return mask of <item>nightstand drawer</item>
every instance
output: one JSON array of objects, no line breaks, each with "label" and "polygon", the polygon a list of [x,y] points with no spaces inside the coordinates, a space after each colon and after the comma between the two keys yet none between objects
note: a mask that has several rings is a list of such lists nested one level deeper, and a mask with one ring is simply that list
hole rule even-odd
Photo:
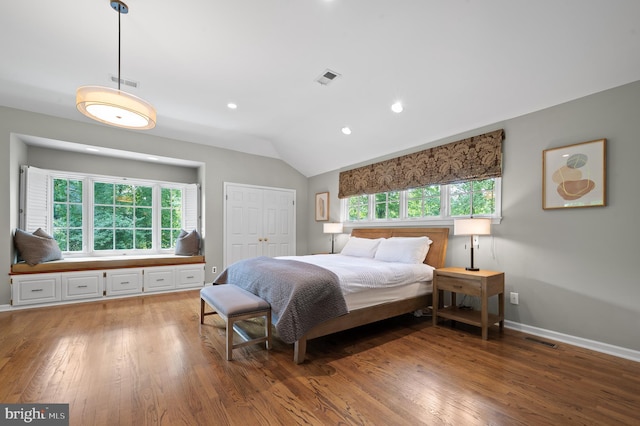
[{"label": "nightstand drawer", "polygon": [[463,293],[472,296],[481,296],[481,286],[479,281],[475,280],[466,279],[437,275],[436,277],[438,290],[443,290],[458,293]]}]

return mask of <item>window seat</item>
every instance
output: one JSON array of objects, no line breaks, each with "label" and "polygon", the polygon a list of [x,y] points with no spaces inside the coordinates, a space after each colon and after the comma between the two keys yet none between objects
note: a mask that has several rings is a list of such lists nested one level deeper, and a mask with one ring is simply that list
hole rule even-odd
[{"label": "window seat", "polygon": [[99,257],[82,257],[70,258],[47,262],[31,266],[23,262],[17,263],[12,265],[10,275],[41,273],[66,272],[105,269],[136,268],[141,267],[164,266],[205,263],[205,257],[201,255],[193,256],[167,255],[145,255],[143,256],[121,256]]}]

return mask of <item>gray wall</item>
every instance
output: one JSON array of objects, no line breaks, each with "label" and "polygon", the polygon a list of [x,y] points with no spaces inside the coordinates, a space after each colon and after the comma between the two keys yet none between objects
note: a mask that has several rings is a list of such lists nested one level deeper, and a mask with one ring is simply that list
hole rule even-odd
[{"label": "gray wall", "polygon": [[156,162],[130,160],[119,158],[72,152],[33,146],[27,146],[27,159],[28,165],[45,169],[101,175],[183,183],[198,183],[198,166],[181,166],[165,164],[160,164]]},{"label": "gray wall", "polygon": [[[634,350],[640,350],[640,282],[634,267],[639,253],[640,233],[635,217],[640,208],[640,191],[637,184],[640,158],[640,81],[554,107],[454,136],[416,148],[415,151],[500,128],[505,128],[503,181],[502,188],[502,223],[493,227],[492,237],[481,237],[475,263],[484,269],[500,270],[506,272],[506,290],[519,292],[520,305],[506,304],[506,319],[526,325]],[[542,210],[542,154],[543,150],[607,137],[607,186],[608,206],[560,210]],[[331,191],[331,220],[339,220],[338,170],[311,178],[309,182],[309,193]],[[469,266],[469,252],[464,250],[465,237],[450,236],[447,264],[451,266]],[[309,250],[313,251],[328,247],[329,241],[322,233],[322,226],[311,220],[309,227]],[[342,236],[338,242],[343,243],[347,236]]]},{"label": "gray wall", "polygon": [[[308,215],[308,179],[280,160],[154,136],[152,133],[123,130],[106,126],[73,121],[4,107],[0,107],[0,196],[7,202],[0,204],[0,228],[5,230],[6,239],[0,245],[0,257],[6,260],[0,264],[0,275],[5,277],[0,283],[0,305],[7,305],[10,300],[9,274],[11,261],[14,257],[12,233],[18,224],[18,194],[19,166],[33,160],[34,165],[45,168],[79,171],[88,168],[97,173],[115,175],[135,173],[132,177],[145,177],[150,179],[183,180],[191,181],[194,175],[202,187],[204,254],[206,258],[206,280],[210,282],[214,278],[210,271],[212,266],[223,266],[223,182],[229,182],[294,189],[297,197],[297,250],[300,255],[306,253],[307,229],[308,223],[305,219]],[[76,153],[62,153],[43,148],[29,147],[15,135],[27,135],[164,157],[184,159],[202,164],[196,171],[168,166],[165,173],[155,165],[148,163],[106,159],[102,157]]]}]

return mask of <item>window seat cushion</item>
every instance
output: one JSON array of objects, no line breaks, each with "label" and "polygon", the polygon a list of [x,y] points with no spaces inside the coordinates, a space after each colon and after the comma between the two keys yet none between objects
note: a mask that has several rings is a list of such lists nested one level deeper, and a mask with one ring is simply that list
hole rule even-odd
[{"label": "window seat cushion", "polygon": [[25,262],[14,263],[11,267],[11,274],[49,273],[56,272],[66,272],[88,270],[145,267],[205,263],[205,259],[203,255],[191,256],[167,255],[147,255],[143,256],[120,256],[98,257],[89,257],[69,258],[51,261],[34,265],[30,265]]}]

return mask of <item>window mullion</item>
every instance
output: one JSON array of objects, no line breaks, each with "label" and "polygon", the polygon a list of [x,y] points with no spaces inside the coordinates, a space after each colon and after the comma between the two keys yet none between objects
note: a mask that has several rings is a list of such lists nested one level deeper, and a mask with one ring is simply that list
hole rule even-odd
[{"label": "window mullion", "polygon": [[399,217],[402,219],[407,219],[408,217],[408,204],[407,206],[408,200],[408,195],[407,197],[408,190],[407,190],[400,191],[399,201],[400,203],[400,208]]},{"label": "window mullion", "polygon": [[153,188],[152,213],[153,220],[152,221],[152,246],[154,251],[159,252],[161,244],[161,185],[154,185]]},{"label": "window mullion", "polygon": [[89,177],[85,179],[86,189],[84,192],[83,207],[83,212],[85,220],[83,224],[83,239],[85,246],[83,249],[84,253],[92,255],[94,251],[93,248],[93,232],[91,232],[94,228],[94,203],[95,205],[94,196],[94,182],[92,178]]},{"label": "window mullion", "polygon": [[375,220],[375,195],[368,195],[369,208],[368,209],[368,219],[371,221]]},{"label": "window mullion", "polygon": [[451,218],[450,203],[450,189],[449,185],[440,185],[441,207],[440,213],[443,218]]}]

